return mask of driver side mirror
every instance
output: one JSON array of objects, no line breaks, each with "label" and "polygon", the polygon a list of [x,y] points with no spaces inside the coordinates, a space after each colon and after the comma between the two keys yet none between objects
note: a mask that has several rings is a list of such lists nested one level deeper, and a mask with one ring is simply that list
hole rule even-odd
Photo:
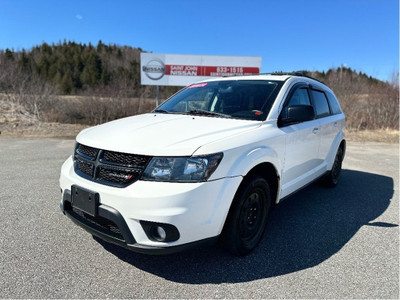
[{"label": "driver side mirror", "polygon": [[315,118],[314,108],[312,106],[308,105],[295,105],[287,107],[283,111],[279,119],[279,126],[285,126],[303,122],[304,122],[316,119]]}]

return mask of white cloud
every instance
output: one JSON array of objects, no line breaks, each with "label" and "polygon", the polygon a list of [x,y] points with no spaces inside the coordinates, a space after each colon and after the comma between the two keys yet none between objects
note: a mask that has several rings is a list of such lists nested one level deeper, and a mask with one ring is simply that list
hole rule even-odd
[{"label": "white cloud", "polygon": [[82,20],[83,18],[83,16],[79,14],[77,14],[76,17],[78,20]]}]

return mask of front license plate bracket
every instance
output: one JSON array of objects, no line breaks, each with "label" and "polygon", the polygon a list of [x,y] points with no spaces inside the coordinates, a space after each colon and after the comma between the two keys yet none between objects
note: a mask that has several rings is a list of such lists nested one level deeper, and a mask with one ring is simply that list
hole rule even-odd
[{"label": "front license plate bracket", "polygon": [[76,208],[94,217],[98,216],[99,197],[99,193],[91,191],[73,184],[71,187],[71,193],[72,207]]}]

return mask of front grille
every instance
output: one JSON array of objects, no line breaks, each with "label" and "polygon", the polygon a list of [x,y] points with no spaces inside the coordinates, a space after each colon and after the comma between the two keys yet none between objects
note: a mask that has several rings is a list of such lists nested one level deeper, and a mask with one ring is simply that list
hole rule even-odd
[{"label": "front grille", "polygon": [[93,176],[93,172],[94,166],[93,164],[87,163],[84,161],[78,158],[76,158],[76,164],[78,169],[85,174],[90,175],[88,176]]},{"label": "front grille", "polygon": [[98,153],[98,149],[97,149],[87,146],[80,144],[78,144],[77,148],[77,152],[82,155],[87,157],[93,160],[95,159]]},{"label": "front grille", "polygon": [[103,184],[118,187],[124,187],[134,182],[140,178],[144,170],[151,159],[151,157],[147,156],[124,153],[98,149],[83,145],[78,143],[75,149],[74,160],[74,167],[77,174],[89,180]]},{"label": "front grille", "polygon": [[120,230],[116,224],[109,220],[100,216],[94,217],[87,214],[78,209],[72,207],[72,211],[81,218],[87,221],[91,227],[100,231],[102,231],[107,234],[115,237],[121,240],[125,240],[124,239]]},{"label": "front grille", "polygon": [[148,158],[145,156],[141,156],[123,153],[107,151],[104,151],[104,153],[100,161],[129,166],[135,165],[136,166],[144,166],[148,163]]},{"label": "front grille", "polygon": [[123,184],[127,184],[131,181],[136,181],[140,177],[142,172],[138,170],[126,169],[109,168],[99,167],[98,179],[102,180],[115,182]]}]

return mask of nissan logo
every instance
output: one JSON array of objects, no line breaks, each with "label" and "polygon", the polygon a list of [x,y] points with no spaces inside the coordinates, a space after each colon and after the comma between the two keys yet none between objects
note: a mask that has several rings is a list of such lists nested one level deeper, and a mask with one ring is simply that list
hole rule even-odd
[{"label": "nissan logo", "polygon": [[147,63],[148,64],[142,67],[142,68],[145,73],[147,77],[153,80],[157,80],[161,79],[164,75],[166,73],[167,69],[164,64],[160,59],[153,59]]}]

